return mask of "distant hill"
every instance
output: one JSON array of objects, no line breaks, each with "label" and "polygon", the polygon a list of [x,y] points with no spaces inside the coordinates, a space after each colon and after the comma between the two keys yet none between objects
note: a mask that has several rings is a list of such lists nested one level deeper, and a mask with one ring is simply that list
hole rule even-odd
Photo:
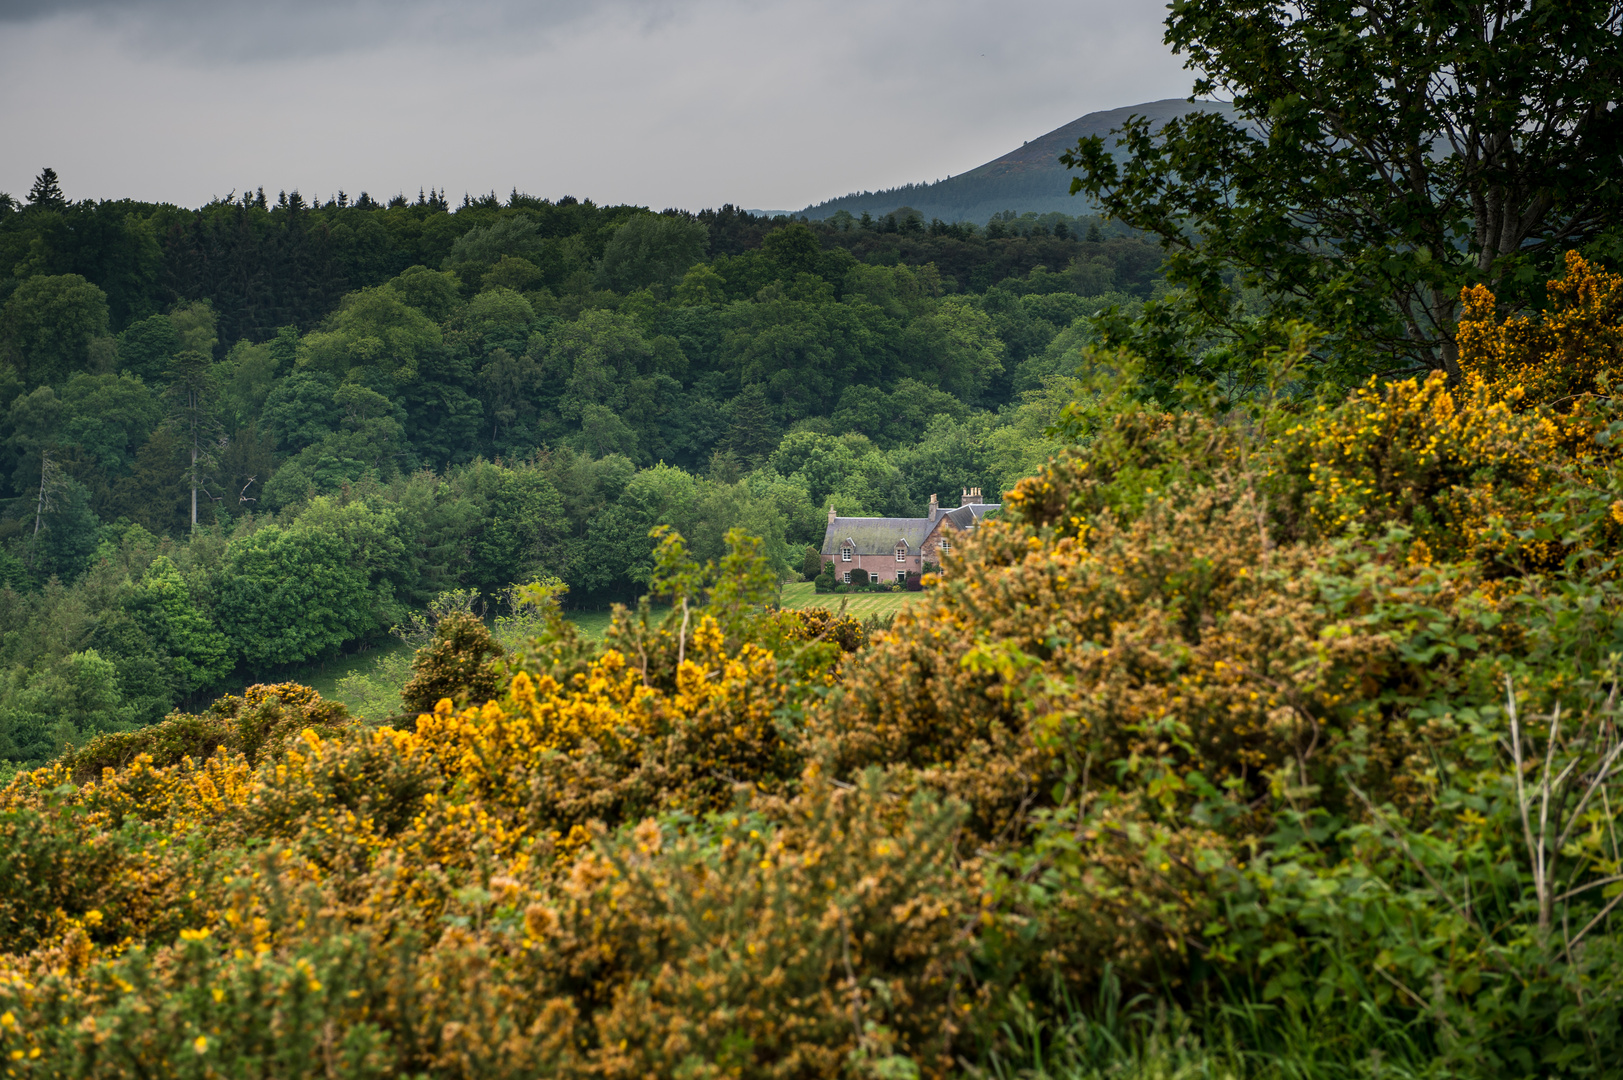
[{"label": "distant hill", "polygon": [[1058,163],[1058,156],[1085,136],[1106,135],[1132,115],[1146,116],[1158,124],[1196,110],[1232,111],[1227,103],[1169,99],[1087,114],[973,170],[933,183],[912,184],[877,192],[854,193],[817,204],[797,213],[817,221],[843,210],[859,217],[865,210],[877,217],[904,206],[916,209],[927,219],[986,223],[993,214],[1006,210],[1042,214],[1055,211],[1075,216],[1092,212],[1092,206],[1082,198],[1068,195],[1071,172]]}]

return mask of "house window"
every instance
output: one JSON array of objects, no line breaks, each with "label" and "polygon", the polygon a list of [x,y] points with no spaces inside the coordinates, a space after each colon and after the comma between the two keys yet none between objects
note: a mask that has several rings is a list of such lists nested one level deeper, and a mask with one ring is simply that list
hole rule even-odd
[{"label": "house window", "polygon": [[851,561],[852,557],[852,549],[849,547],[842,547],[841,552],[842,561],[847,562]]},{"label": "house window", "polygon": [[950,548],[949,540],[944,536],[938,541],[938,551],[942,554],[946,554],[949,552]]},{"label": "house window", "polygon": [[843,576],[844,583],[848,584],[851,583],[851,574],[848,570]]},{"label": "house window", "polygon": [[907,571],[902,570],[896,572],[896,579],[898,583],[903,583],[905,584],[907,576]]},{"label": "house window", "polygon": [[905,542],[899,542],[896,548],[895,557],[897,562],[905,562],[907,559],[907,554],[908,550]]}]

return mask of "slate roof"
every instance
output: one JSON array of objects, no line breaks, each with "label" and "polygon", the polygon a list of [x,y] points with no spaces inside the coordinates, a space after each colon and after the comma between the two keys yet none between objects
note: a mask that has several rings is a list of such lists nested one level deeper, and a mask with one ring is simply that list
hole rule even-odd
[{"label": "slate roof", "polygon": [[915,553],[932,531],[933,523],[927,518],[873,518],[837,517],[826,529],[822,550],[823,555],[835,555],[847,539],[853,540],[855,553],[862,555],[879,555],[894,554],[898,539],[906,539],[910,553]]},{"label": "slate roof", "polygon": [[[827,527],[821,553],[830,556],[837,554],[846,540],[853,541],[855,555],[893,555],[898,539],[907,541],[909,552],[915,555],[936,524],[929,517],[917,518],[879,517],[874,518],[838,517]],[[939,519],[950,519],[952,525],[962,530],[973,529],[982,517],[999,508],[1001,504],[977,503],[942,512]]]},{"label": "slate roof", "polygon": [[993,503],[973,503],[943,512],[941,516],[950,519],[954,525],[961,529],[970,529],[976,527],[982,519],[992,512],[1000,509],[1001,504]]}]

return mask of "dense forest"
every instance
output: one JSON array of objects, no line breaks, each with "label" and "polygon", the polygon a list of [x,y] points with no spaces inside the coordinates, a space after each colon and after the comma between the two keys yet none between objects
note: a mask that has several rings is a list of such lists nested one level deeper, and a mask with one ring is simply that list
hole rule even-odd
[{"label": "dense forest", "polygon": [[708,558],[735,525],[762,537],[778,570],[799,575],[806,545],[820,543],[829,504],[846,514],[921,515],[932,492],[952,506],[964,486],[998,492],[1035,468],[1089,334],[1081,317],[1151,293],[1159,249],[1097,221],[1007,214],[983,230],[900,214],[820,223],[761,219],[726,208],[694,215],[523,197],[467,199],[453,211],[439,192],[379,205],[366,194],[307,204],[297,192],[220,201],[194,211],[121,202],[68,202],[48,169],[22,204],[0,202],[0,758],[41,761],[71,738],[156,720],[175,705],[377,640],[443,590],[473,589],[492,599],[512,584],[557,577],[576,606],[633,598],[647,585],[655,524],[677,527]]}]

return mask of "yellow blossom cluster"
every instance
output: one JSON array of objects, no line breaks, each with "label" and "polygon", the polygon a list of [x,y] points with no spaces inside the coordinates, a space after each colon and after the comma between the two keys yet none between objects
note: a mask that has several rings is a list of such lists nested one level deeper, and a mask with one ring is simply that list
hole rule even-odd
[{"label": "yellow blossom cluster", "polygon": [[1465,288],[1461,296],[1463,312],[1456,334],[1460,366],[1470,380],[1481,385],[1492,399],[1521,408],[1545,407],[1558,414],[1571,413],[1586,398],[1609,395],[1623,367],[1623,276],[1611,273],[1574,251],[1566,254],[1564,277],[1547,282],[1547,305],[1543,311],[1500,319],[1494,294],[1482,284]]},{"label": "yellow blossom cluster", "polygon": [[[126,743],[96,746],[20,778],[0,795],[0,835],[13,876],[0,890],[0,916],[9,930],[0,960],[1,1038],[18,1076],[234,1075],[255,1056],[282,1062],[280,1075],[627,1075],[715,1056],[741,1022],[781,1052],[835,1067],[858,1048],[905,1044],[917,1055],[951,1040],[952,957],[961,954],[962,888],[948,880],[952,816],[926,808],[897,816],[877,787],[854,792],[806,772],[789,717],[812,692],[829,687],[844,651],[813,628],[791,658],[751,641],[729,642],[715,616],[701,611],[684,631],[680,660],[655,647],[636,659],[607,647],[561,684],[552,671],[514,673],[502,698],[457,710],[447,699],[408,730],[343,723],[246,750],[226,745],[194,755],[195,717],[172,717],[128,760],[85,777],[85,762],[124,754]],[[254,687],[244,697],[268,730],[325,705],[305,687]],[[672,835],[645,813],[685,814],[701,837]],[[735,1022],[708,1021],[698,1003],[743,1010]],[[785,808],[774,821],[742,808],[754,797]],[[622,625],[621,641],[657,640],[657,634]],[[772,795],[792,781],[800,801]],[[754,967],[779,975],[754,986]],[[852,1029],[852,1008],[872,1024]]]}]

